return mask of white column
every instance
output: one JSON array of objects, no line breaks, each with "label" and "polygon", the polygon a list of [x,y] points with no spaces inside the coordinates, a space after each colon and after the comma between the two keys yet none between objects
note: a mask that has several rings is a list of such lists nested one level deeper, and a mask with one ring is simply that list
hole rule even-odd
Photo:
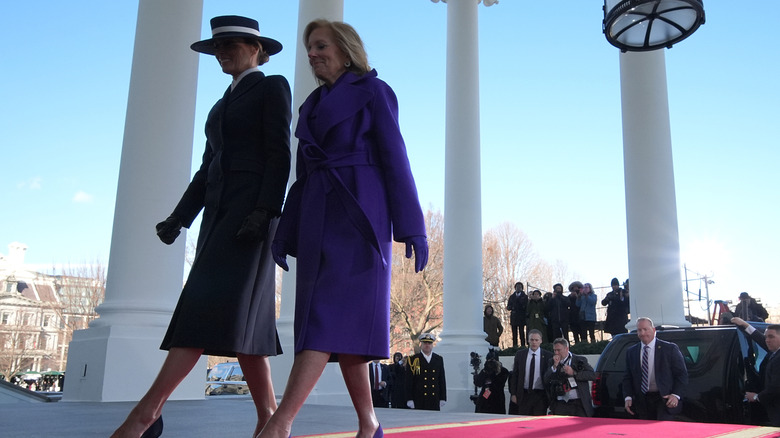
[{"label": "white column", "polygon": [[474,407],[468,396],[473,390],[469,353],[474,351],[484,356],[488,348],[482,325],[482,254],[480,142],[478,27],[478,0],[447,0],[447,35],[445,161],[444,269],[443,328],[436,351],[444,357],[447,374],[448,404],[444,409],[452,411],[473,411]]},{"label": "white column", "polygon": [[[202,0],[140,0],[139,7],[112,236],[105,302],[97,308],[100,318],[91,323],[89,329],[76,332],[69,348],[64,397],[65,401],[137,401],[152,383],[166,355],[159,347],[181,290],[186,234],[182,234],[172,246],[162,244],[155,234],[155,224],[168,216],[176,205],[190,178],[198,63],[198,54],[189,49],[189,45],[201,37]],[[196,399],[204,396],[205,357],[173,394],[172,399]]]},{"label": "white column", "polygon": [[[296,54],[295,75],[293,89],[293,95],[292,136],[291,140],[292,156],[291,172],[288,187],[296,180],[295,170],[296,166],[297,140],[293,135],[298,121],[298,109],[308,96],[317,86],[316,82],[309,65],[307,51],[303,44],[302,38],[305,27],[314,19],[322,18],[333,21],[343,21],[343,0],[299,0],[298,27],[297,36],[293,46],[287,46],[284,50],[295,50]],[[294,317],[296,258],[288,257],[289,272],[283,274],[280,315],[277,321],[277,327],[284,354],[271,358],[273,383],[276,393],[281,394],[284,390],[294,357],[294,338],[293,327]],[[318,383],[317,387],[312,392],[311,401],[319,394],[322,383]],[[332,383],[339,384],[343,387],[343,381],[340,376],[337,380],[331,379]],[[346,394],[342,388],[341,393]],[[320,382],[327,380],[323,378]]]},{"label": "white column", "polygon": [[621,84],[628,253],[632,320],[630,324],[635,326],[637,317],[648,316],[657,324],[684,326],[690,325],[684,318],[675,191],[664,50],[620,53]]}]

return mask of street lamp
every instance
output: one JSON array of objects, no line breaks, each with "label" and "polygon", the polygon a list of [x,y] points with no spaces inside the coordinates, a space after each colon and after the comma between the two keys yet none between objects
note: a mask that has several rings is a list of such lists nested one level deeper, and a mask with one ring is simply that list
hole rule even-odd
[{"label": "street lamp", "polygon": [[603,31],[609,43],[624,51],[650,51],[666,47],[667,48],[691,35],[705,20],[703,5],[703,0],[604,0],[604,12]]}]

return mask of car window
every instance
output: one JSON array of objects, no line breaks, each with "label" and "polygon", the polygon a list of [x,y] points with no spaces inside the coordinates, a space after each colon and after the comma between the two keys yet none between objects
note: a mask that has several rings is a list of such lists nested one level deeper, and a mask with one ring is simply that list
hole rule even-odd
[{"label": "car window", "polygon": [[242,371],[240,367],[235,365],[232,369],[231,373],[227,380],[232,381],[242,381],[244,380],[244,376]]},{"label": "car window", "polygon": [[[233,366],[230,364],[224,363],[226,364],[219,364],[214,366],[209,373],[207,380],[210,381],[221,381],[228,380],[230,376]],[[240,367],[239,370],[240,373]]]}]

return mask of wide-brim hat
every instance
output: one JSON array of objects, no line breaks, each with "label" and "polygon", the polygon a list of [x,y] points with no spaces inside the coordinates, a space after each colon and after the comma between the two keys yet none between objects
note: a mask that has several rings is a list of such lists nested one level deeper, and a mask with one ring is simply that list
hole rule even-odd
[{"label": "wide-brim hat", "polygon": [[261,36],[258,23],[256,20],[246,17],[230,15],[231,16],[220,16],[212,18],[210,22],[212,33],[211,38],[196,42],[191,45],[191,49],[198,52],[207,54],[214,55],[216,51],[214,44],[216,40],[235,37],[255,39],[261,43],[264,51],[270,56],[280,52],[283,47],[281,43],[271,38]]}]

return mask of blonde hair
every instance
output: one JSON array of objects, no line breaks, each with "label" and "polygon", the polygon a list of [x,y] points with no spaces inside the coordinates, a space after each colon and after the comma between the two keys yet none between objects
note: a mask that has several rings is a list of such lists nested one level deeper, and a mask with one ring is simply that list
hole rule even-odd
[{"label": "blonde hair", "polygon": [[306,27],[303,34],[303,43],[305,48],[307,46],[309,37],[314,30],[320,28],[326,28],[330,30],[333,36],[336,45],[347,57],[351,64],[345,69],[360,76],[372,70],[368,62],[367,55],[362,40],[355,29],[347,23],[322,19],[317,19],[309,23]]}]

